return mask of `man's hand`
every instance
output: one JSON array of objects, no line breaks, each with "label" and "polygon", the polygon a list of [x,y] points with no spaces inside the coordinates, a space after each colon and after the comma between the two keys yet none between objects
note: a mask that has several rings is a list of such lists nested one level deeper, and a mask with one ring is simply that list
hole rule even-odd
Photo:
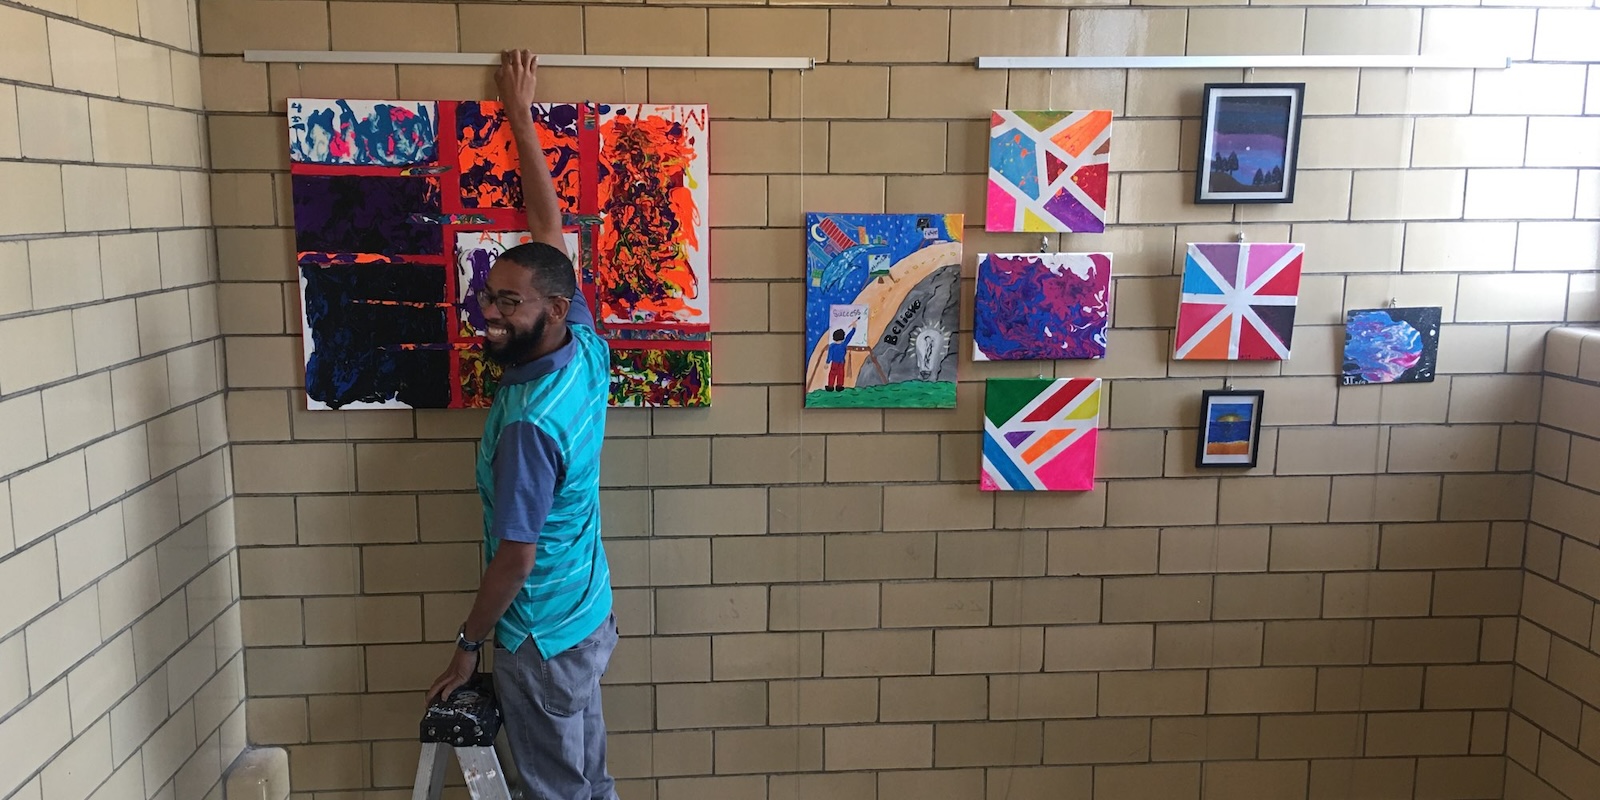
[{"label": "man's hand", "polygon": [[508,50],[502,52],[501,66],[496,70],[495,77],[501,101],[507,108],[515,107],[526,110],[533,104],[537,80],[537,56],[526,50]]},{"label": "man's hand", "polygon": [[[502,60],[495,77],[502,103],[517,146],[519,160],[524,168],[521,173],[528,229],[533,239],[565,251],[562,213],[541,143],[535,130],[531,111],[537,82],[537,56],[526,50],[502,51]],[[539,170],[535,165],[546,167]]]},{"label": "man's hand", "polygon": [[453,648],[454,653],[448,666],[433,683],[426,698],[426,703],[432,705],[436,699],[441,700],[447,699],[453,691],[468,682],[476,668],[478,654],[464,651],[458,648]]}]

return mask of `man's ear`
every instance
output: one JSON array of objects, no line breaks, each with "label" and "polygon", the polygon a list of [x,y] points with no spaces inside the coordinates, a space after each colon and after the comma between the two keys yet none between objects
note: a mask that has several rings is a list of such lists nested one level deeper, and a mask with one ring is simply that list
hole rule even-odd
[{"label": "man's ear", "polygon": [[552,311],[558,318],[564,321],[567,317],[572,304],[572,298],[557,296],[550,297]]}]

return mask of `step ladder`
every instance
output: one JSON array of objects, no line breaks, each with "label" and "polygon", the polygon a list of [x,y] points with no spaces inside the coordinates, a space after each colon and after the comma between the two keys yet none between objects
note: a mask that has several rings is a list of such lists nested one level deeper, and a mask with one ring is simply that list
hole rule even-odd
[{"label": "step ladder", "polygon": [[501,726],[501,715],[491,678],[487,673],[475,672],[468,682],[451,693],[450,698],[430,705],[419,726],[419,740],[422,744],[413,792],[411,800],[440,800],[445,779],[448,753],[453,750],[464,777],[470,797],[474,800],[521,800],[521,793],[512,793],[495,744],[505,742],[497,736]]},{"label": "step ladder", "polygon": [[445,778],[448,751],[453,750],[464,776],[469,793],[473,800],[513,800],[495,748],[491,746],[453,746],[443,742],[426,742],[422,746],[412,800],[439,800]]}]

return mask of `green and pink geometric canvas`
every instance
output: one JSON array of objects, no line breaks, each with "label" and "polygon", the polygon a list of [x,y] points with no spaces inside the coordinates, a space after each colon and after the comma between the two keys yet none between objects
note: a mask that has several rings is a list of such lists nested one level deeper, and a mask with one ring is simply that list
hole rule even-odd
[{"label": "green and pink geometric canvas", "polygon": [[984,437],[982,451],[981,489],[988,491],[1087,491],[1093,488],[1101,387],[1100,379],[1074,378],[1070,379],[989,379],[986,384]]}]

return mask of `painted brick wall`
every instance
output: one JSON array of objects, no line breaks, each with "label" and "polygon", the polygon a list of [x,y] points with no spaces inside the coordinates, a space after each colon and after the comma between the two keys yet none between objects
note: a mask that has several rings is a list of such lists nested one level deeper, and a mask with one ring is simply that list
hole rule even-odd
[{"label": "painted brick wall", "polygon": [[1516,652],[1512,714],[1507,743],[1509,799],[1556,797],[1540,781],[1570,800],[1592,795],[1600,778],[1600,657],[1600,605],[1600,480],[1600,330],[1559,329],[1549,336],[1536,447],[1534,489],[1526,557],[1527,568]]},{"label": "painted brick wall", "polygon": [[[479,520],[469,469],[483,416],[469,412],[305,413],[297,394],[301,357],[282,113],[286,96],[493,97],[486,68],[244,64],[244,48],[482,51],[517,45],[547,52],[815,56],[820,66],[807,74],[546,69],[544,98],[710,103],[717,381],[711,410],[614,412],[605,457],[605,517],[624,636],[606,685],[614,767],[629,798],[957,798],[1500,797],[1512,696],[1545,335],[1555,324],[1600,322],[1600,68],[1590,64],[1600,13],[1586,7],[1023,4],[396,3],[307,0],[201,0],[199,12],[228,382],[251,742],[287,746],[298,797],[404,797],[415,767],[414,718],[476,586]],[[801,411],[802,211],[959,211],[981,221],[987,112],[996,107],[1114,108],[1112,227],[1105,236],[1049,236],[1051,247],[1116,252],[1110,358],[1042,365],[1047,372],[1108,378],[1100,484],[1088,495],[996,496],[976,491],[983,378],[1037,374],[1039,364],[964,364],[956,411]],[[1168,358],[1183,243],[1239,234],[1309,246],[1294,360],[1278,364],[1174,363]],[[1201,83],[1243,79],[1310,84],[1299,202],[1289,206],[1197,207],[1188,203]],[[1444,53],[1487,49],[1534,61],[1506,71],[1430,70],[976,72],[977,54]],[[1338,388],[1343,311],[1389,301],[1445,307],[1439,381],[1424,386]],[[1262,465],[1247,473],[1198,473],[1191,467],[1199,392],[1226,378],[1268,394]],[[968,276],[978,251],[1037,248],[1038,239],[967,228]]]},{"label": "painted brick wall", "polygon": [[220,798],[219,777],[245,743],[244,680],[214,255],[195,9],[184,0],[46,0],[0,4],[0,798]]}]

